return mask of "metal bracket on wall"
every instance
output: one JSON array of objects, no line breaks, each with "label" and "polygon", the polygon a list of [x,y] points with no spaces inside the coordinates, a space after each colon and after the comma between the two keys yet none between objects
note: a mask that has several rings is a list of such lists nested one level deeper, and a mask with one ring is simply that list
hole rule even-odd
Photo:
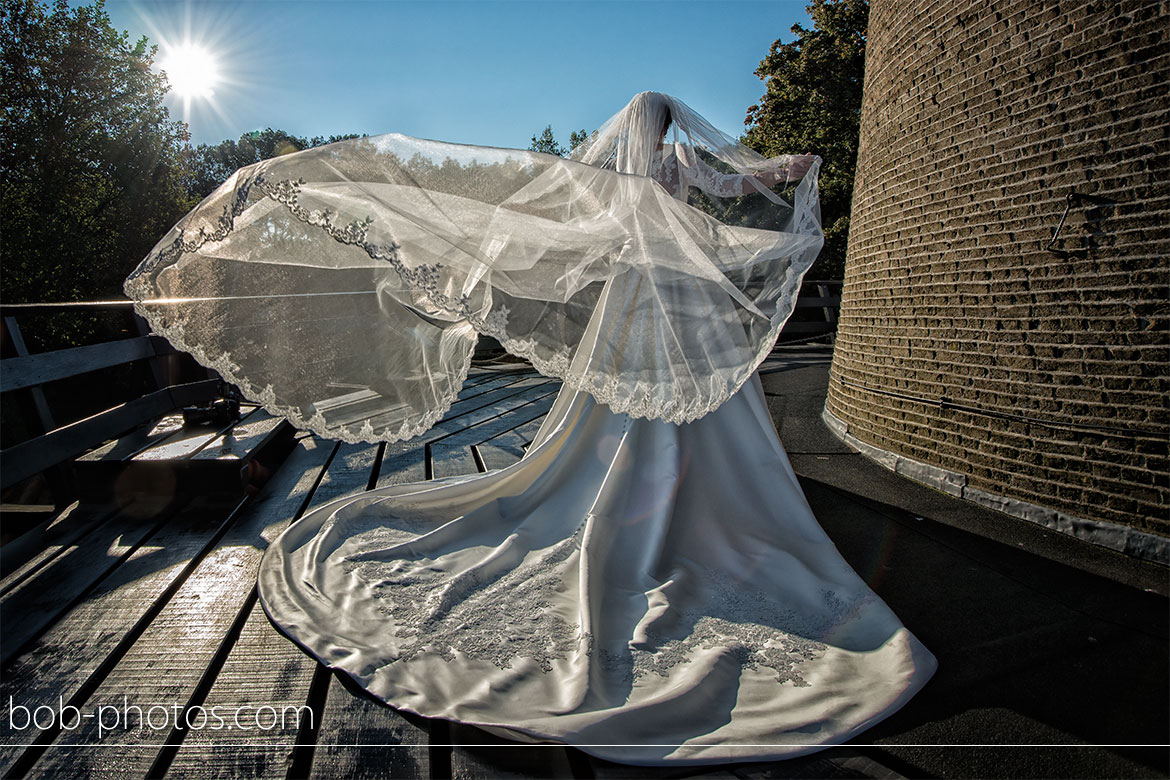
[{"label": "metal bracket on wall", "polygon": [[[1043,246],[1043,250],[1063,257],[1085,257],[1095,248],[1095,238],[1103,234],[1102,224],[1113,216],[1117,202],[1111,199],[1081,192],[1071,191],[1066,195],[1066,206],[1050,241]],[[1057,243],[1074,203],[1086,208],[1082,239],[1082,246],[1072,249],[1057,248]]]},{"label": "metal bracket on wall", "polygon": [[1063,213],[1050,241],[1045,247],[1045,251],[1054,252],[1060,254],[1064,254],[1064,250],[1056,250],[1055,246],[1072,206],[1073,202],[1080,197],[1076,192],[1069,192],[1066,198],[1066,205]]}]

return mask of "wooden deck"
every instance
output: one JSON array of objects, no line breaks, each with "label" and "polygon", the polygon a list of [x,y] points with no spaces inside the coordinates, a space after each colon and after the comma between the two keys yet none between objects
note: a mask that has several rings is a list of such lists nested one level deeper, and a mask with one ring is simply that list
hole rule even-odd
[{"label": "wooden deck", "polygon": [[[142,496],[120,508],[118,503],[77,505],[53,527],[52,544],[0,579],[0,617],[4,654],[0,693],[7,717],[0,717],[0,772],[5,777],[594,777],[896,777],[858,753],[840,749],[778,764],[661,770],[627,767],[596,760],[575,749],[552,746],[521,747],[463,725],[403,715],[379,703],[310,658],[272,628],[257,601],[255,576],[264,547],[301,514],[334,499],[385,485],[499,468],[521,458],[560,386],[523,365],[495,364],[475,369],[451,412],[425,436],[405,444],[344,445],[303,434],[261,492],[240,499],[197,492],[194,497]],[[780,368],[826,361],[824,348],[790,351]],[[238,713],[243,726],[219,725],[199,713]],[[177,728],[187,719],[199,728]]]}]

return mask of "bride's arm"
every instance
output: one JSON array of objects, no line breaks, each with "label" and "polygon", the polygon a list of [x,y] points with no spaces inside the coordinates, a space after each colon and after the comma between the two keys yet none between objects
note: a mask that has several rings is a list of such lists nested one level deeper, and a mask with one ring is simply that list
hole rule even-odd
[{"label": "bride's arm", "polygon": [[770,188],[782,182],[799,180],[808,171],[814,158],[810,155],[792,156],[788,166],[776,170],[763,172],[752,175],[744,174],[722,174],[712,168],[700,159],[696,158],[693,165],[681,166],[686,170],[687,183],[715,196],[724,198],[750,194],[757,192],[759,186]]}]

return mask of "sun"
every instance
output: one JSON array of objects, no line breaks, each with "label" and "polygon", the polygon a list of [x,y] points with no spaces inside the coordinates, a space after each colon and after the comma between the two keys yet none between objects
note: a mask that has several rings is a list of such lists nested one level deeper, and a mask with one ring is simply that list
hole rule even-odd
[{"label": "sun", "polygon": [[166,73],[169,83],[176,95],[186,101],[197,99],[210,99],[220,80],[218,64],[215,57],[205,48],[195,44],[185,43],[165,51],[159,68]]}]

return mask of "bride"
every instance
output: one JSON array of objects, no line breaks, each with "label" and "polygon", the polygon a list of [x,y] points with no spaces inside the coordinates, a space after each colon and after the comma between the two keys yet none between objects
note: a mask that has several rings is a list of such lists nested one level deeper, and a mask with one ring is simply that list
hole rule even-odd
[{"label": "bride", "polygon": [[769,352],[821,243],[815,156],[763,158],[721,133],[676,98],[642,92],[566,160],[529,152],[453,145],[392,135],[342,142],[243,168],[170,232],[125,285],[153,327],[270,409],[320,434],[349,441],[401,440],[424,432],[445,412],[464,381],[477,334],[487,334],[565,385],[524,457],[510,467],[482,474],[379,489],[331,503],[302,518],[266,551],[259,573],[260,600],[275,626],[306,650],[395,708],[479,726],[520,740],[564,742],[603,758],[630,763],[706,763],[790,757],[844,741],[901,707],[932,675],[935,659],[842,559],[814,518],[772,425],[755,369]]}]

